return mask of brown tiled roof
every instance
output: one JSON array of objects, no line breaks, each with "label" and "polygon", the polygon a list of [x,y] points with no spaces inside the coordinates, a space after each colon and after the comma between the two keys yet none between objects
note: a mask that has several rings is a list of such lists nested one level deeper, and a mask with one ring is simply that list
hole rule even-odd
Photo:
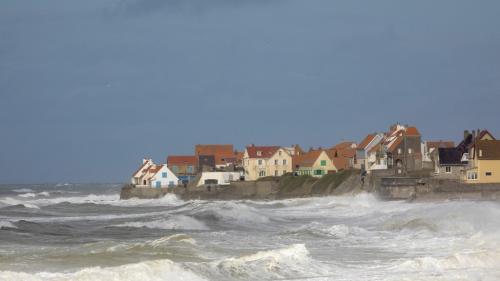
[{"label": "brown tiled roof", "polygon": [[387,150],[390,152],[394,152],[395,149],[400,145],[403,140],[403,138],[402,137],[398,137],[390,146]]},{"label": "brown tiled roof", "polygon": [[197,156],[211,156],[213,155],[215,159],[216,165],[221,165],[226,164],[224,160],[226,158],[235,158],[235,154],[234,152],[233,145],[229,144],[214,144],[210,145],[196,145],[195,150],[196,157]]},{"label": "brown tiled roof", "polygon": [[432,148],[436,149],[439,148],[451,148],[455,147],[455,145],[453,141],[427,141],[426,143],[428,148],[430,149]]},{"label": "brown tiled roof", "polygon": [[359,149],[365,149],[368,144],[375,138],[376,134],[370,134],[366,136],[363,140],[357,147]]},{"label": "brown tiled roof", "polygon": [[292,158],[292,162],[293,168],[296,168],[297,166],[302,167],[312,167],[316,161],[323,151],[321,150],[315,150],[299,155],[297,155]]},{"label": "brown tiled roof", "polygon": [[191,165],[196,166],[197,162],[197,157],[195,156],[168,156],[167,160],[167,164],[168,166],[175,165]]},{"label": "brown tiled roof", "polygon": [[[249,146],[246,148],[250,158],[269,158],[273,156],[280,147],[281,146]],[[259,154],[258,152],[260,152],[260,156]]]},{"label": "brown tiled roof", "polygon": [[350,148],[353,144],[357,144],[355,142],[351,141],[344,141],[346,142],[342,142],[337,144],[330,149],[334,149],[341,150],[348,148]]},{"label": "brown tiled roof", "polygon": [[480,140],[479,142],[478,140],[476,147],[478,158],[478,159],[483,160],[500,160],[500,141],[498,140]]},{"label": "brown tiled roof", "polygon": [[420,136],[420,133],[416,127],[408,127],[405,132],[406,135],[409,136]]}]

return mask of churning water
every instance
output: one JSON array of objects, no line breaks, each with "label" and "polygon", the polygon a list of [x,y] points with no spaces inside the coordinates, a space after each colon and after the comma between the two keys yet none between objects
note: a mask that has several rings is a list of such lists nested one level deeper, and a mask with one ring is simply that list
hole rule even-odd
[{"label": "churning water", "polygon": [[0,186],[0,280],[304,280],[500,280],[500,203],[471,201],[435,203],[380,202],[367,193],[355,196],[298,199],[262,202],[250,201],[183,201],[173,196],[155,200],[119,200],[119,185],[67,185]]}]

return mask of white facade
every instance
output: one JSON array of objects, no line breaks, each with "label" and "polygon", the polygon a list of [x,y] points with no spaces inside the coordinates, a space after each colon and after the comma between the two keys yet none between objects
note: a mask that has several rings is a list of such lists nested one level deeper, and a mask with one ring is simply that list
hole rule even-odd
[{"label": "white facade", "polygon": [[232,182],[237,181],[239,181],[242,174],[239,172],[203,172],[197,186],[201,186],[205,184],[205,183],[209,184],[220,185],[228,185]]},{"label": "white facade", "polygon": [[141,167],[133,174],[131,179],[131,183],[135,185],[145,185],[147,184],[147,180],[145,179],[147,175],[147,171],[154,165],[154,162],[150,159],[145,159],[147,158],[143,159]]},{"label": "white facade", "polygon": [[166,164],[163,164],[159,170],[152,174],[148,181],[149,181],[149,187],[156,188],[160,188],[173,187],[177,186],[177,185],[179,181],[178,177],[168,168]]}]

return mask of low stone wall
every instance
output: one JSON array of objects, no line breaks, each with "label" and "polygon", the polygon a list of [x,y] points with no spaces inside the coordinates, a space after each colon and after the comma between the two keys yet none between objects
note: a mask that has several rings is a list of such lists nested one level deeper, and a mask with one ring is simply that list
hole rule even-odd
[{"label": "low stone wall", "polygon": [[122,188],[121,199],[140,198],[148,199],[161,197],[169,193],[173,193],[185,200],[199,199],[224,200],[241,200],[246,199],[257,200],[295,198],[347,193],[352,192],[360,192],[363,188],[358,171],[345,171],[337,174],[327,175],[319,179],[307,176],[302,176],[296,177],[292,175],[287,175],[282,177],[256,181],[250,181],[234,182],[226,186],[219,186],[211,185],[210,190],[205,186],[196,187],[192,185],[186,187],[164,188],[136,188],[129,186]]}]

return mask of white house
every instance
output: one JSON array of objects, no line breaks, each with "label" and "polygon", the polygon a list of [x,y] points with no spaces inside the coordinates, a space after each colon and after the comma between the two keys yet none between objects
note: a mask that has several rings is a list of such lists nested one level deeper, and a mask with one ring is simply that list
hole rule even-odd
[{"label": "white house", "polygon": [[153,168],[150,168],[150,178],[148,179],[149,187],[158,188],[173,187],[177,186],[177,185],[179,181],[178,177],[168,168],[166,164],[161,164],[163,165],[158,165]]},{"label": "white house", "polygon": [[241,176],[243,176],[242,173],[238,172],[203,172],[199,181],[198,182],[197,186],[201,186],[205,184],[211,184],[223,186],[224,185],[228,185],[232,182],[235,181],[239,181]]},{"label": "white house", "polygon": [[157,165],[150,159],[143,159],[143,163],[139,169],[133,174],[131,179],[131,183],[137,187],[141,187],[142,188],[146,187],[157,188],[174,187],[178,184],[179,180],[175,174],[168,168],[166,164]]}]

